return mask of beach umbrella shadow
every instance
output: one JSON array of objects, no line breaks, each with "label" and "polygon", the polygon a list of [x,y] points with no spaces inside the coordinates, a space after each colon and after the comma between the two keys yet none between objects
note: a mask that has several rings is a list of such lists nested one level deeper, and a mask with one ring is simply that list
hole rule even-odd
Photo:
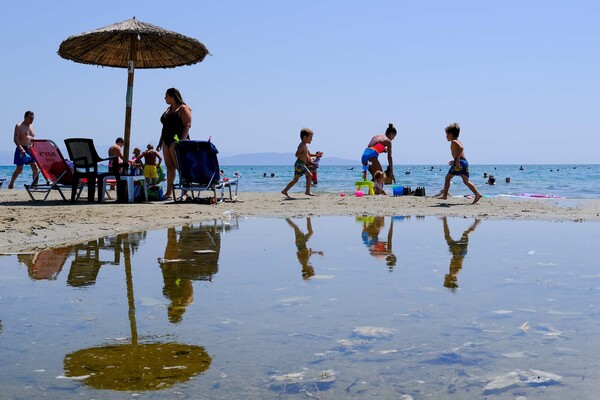
[{"label": "beach umbrella shadow", "polygon": [[127,296],[129,308],[129,318],[131,334],[131,343],[123,344],[109,344],[83,349],[67,354],[64,358],[64,364],[65,376],[80,379],[84,384],[96,389],[102,389],[124,391],[144,391],[161,390],[171,387],[177,383],[184,382],[196,375],[205,372],[210,366],[212,359],[203,347],[194,345],[170,342],[150,342],[139,339],[135,315],[135,307],[131,266],[131,249],[129,243],[125,240],[123,252],[126,275]]},{"label": "beach umbrella shadow", "polygon": [[121,68],[128,68],[124,138],[124,158],[128,162],[130,137],[134,76],[135,69],[146,69],[169,68],[194,64],[202,61],[209,52],[205,45],[197,40],[157,26],[137,20],[134,18],[70,37],[65,40],[60,44],[58,52],[60,57],[80,63]]}]

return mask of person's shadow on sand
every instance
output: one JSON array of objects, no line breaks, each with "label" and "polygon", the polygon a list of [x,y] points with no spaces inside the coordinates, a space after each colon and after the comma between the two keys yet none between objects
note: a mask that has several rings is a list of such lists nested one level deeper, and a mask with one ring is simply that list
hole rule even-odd
[{"label": "person's shadow on sand", "polygon": [[472,233],[480,222],[480,220],[476,218],[472,225],[464,231],[460,239],[456,240],[452,239],[446,216],[442,217],[443,222],[444,236],[449,248],[449,250],[452,255],[449,267],[449,273],[445,275],[443,286],[449,289],[454,293],[458,287],[457,277],[462,268],[465,256],[466,256],[468,248],[468,237],[470,233]]}]

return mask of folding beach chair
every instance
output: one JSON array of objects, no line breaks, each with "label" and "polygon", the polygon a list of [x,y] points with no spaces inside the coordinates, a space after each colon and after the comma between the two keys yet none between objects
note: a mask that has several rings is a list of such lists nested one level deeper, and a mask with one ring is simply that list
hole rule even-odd
[{"label": "folding beach chair", "polygon": [[45,249],[38,252],[31,258],[31,262],[27,264],[29,277],[34,280],[55,280],[65,264],[72,251],[72,247],[66,247]]},{"label": "folding beach chair", "polygon": [[[51,140],[34,139],[31,148],[31,154],[39,169],[38,176],[34,177],[34,181],[38,184],[28,184],[24,185],[27,192],[32,200],[37,201],[34,197],[34,193],[44,193],[43,201],[47,199],[52,190],[56,190],[65,201],[67,201],[62,189],[73,189],[74,183],[74,177],[71,168],[66,161],[57,145]],[[78,183],[75,186],[76,198],[79,198],[84,186]],[[45,185],[39,182],[39,177],[40,173],[46,181]]]},{"label": "folding beach chair", "polygon": [[[227,186],[230,191],[230,197],[233,201],[231,190],[232,185],[236,187],[236,197],[238,179],[229,180],[225,182],[220,180],[220,170],[217,155],[218,151],[214,145],[209,141],[181,141],[176,144],[175,150],[178,166],[179,182],[173,185],[173,193],[175,201],[177,200],[176,190],[180,190],[182,194],[179,198],[183,198],[183,193],[187,191],[189,199],[195,199],[195,192],[212,191],[214,202],[222,202],[224,199],[224,190]],[[217,190],[220,190],[220,197],[217,199]]]}]

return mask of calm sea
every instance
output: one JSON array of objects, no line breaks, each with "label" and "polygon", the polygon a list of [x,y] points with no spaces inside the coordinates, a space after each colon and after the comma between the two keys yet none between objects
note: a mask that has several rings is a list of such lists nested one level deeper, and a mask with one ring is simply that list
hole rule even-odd
[{"label": "calm sea", "polygon": [[[521,170],[521,165],[471,165],[471,180],[485,196],[492,197],[500,195],[507,196],[537,195],[578,199],[587,198],[600,198],[600,164],[547,165],[523,165]],[[240,191],[265,192],[280,192],[293,177],[292,165],[280,166],[230,166],[222,165],[226,176],[231,176],[236,172],[241,173]],[[426,187],[426,195],[433,195],[439,192],[443,185],[444,177],[447,171],[447,165],[399,165],[395,167],[397,183],[414,189],[419,186]],[[361,179],[362,169],[361,165],[340,165],[332,166],[322,165],[318,170],[318,183],[314,189],[314,193],[351,193],[355,192],[354,181]],[[454,178],[450,191],[452,196],[462,196],[470,193],[459,178]],[[31,170],[27,167],[17,181],[16,187],[22,189],[24,184],[31,181]],[[0,166],[0,178],[7,178],[3,190],[7,185],[15,166]],[[305,191],[303,178],[289,193]],[[486,184],[487,179],[483,177],[485,173],[496,177],[496,184],[492,186]],[[506,177],[511,177],[510,183],[505,182]]]}]

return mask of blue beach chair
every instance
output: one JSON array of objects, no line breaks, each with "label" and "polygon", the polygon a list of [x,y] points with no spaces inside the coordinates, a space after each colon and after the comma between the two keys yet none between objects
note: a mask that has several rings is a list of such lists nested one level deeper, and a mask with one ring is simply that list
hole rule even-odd
[{"label": "blue beach chair", "polygon": [[[211,202],[217,203],[224,201],[224,191],[227,186],[230,191],[230,196],[232,200],[231,191],[231,187],[236,186],[236,196],[238,180],[236,179],[225,181],[221,181],[219,164],[217,156],[218,150],[210,141],[181,141],[176,144],[175,150],[178,168],[179,182],[173,185],[173,190],[174,200],[177,201],[184,198],[184,192],[190,200],[194,200],[198,194],[204,191],[211,191],[213,196]],[[181,196],[176,196],[176,190],[181,190]],[[217,190],[220,190],[220,198],[217,197]]]}]

